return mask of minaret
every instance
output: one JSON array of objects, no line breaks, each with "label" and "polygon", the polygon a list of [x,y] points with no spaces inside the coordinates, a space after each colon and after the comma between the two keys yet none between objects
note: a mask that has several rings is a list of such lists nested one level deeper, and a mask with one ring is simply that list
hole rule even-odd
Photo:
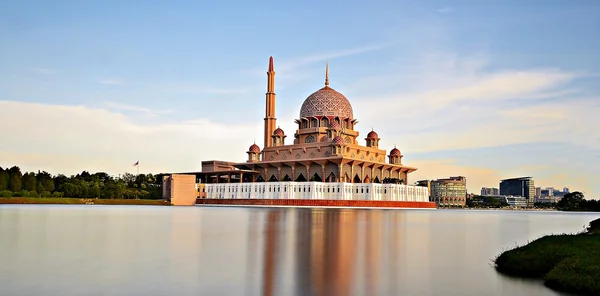
[{"label": "minaret", "polygon": [[271,147],[273,146],[273,141],[272,136],[274,131],[276,127],[275,108],[275,103],[276,95],[274,91],[275,85],[275,73],[273,63],[273,58],[271,55],[269,62],[269,66],[267,74],[268,80],[267,84],[266,103],[266,108],[264,122],[264,148]]}]

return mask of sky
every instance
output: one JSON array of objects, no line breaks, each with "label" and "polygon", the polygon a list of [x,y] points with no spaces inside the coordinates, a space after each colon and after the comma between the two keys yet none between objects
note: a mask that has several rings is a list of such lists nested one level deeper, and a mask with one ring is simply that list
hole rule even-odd
[{"label": "sky", "polygon": [[20,166],[25,171],[45,170],[56,175],[103,171],[114,175],[137,171],[133,163],[140,161],[140,173],[200,171],[202,160],[246,161],[248,147],[254,142],[262,144],[266,75],[270,55],[275,60],[278,125],[291,137],[297,127],[294,123],[304,99],[324,85],[325,63],[329,63],[330,86],[345,95],[352,104],[361,140],[372,128],[381,136],[380,147],[389,151],[395,145],[402,151],[404,164],[418,168],[408,181],[466,175],[468,191],[477,194],[482,187],[497,187],[501,179],[531,175],[536,186],[579,189],[589,198],[600,198],[600,33],[600,0],[394,1],[153,1],[142,4],[138,1],[0,1],[0,167]]}]

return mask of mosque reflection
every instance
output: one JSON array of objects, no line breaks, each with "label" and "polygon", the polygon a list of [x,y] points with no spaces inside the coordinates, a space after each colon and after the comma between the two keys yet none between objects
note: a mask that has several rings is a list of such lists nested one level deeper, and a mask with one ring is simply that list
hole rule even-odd
[{"label": "mosque reflection", "polygon": [[[382,266],[386,268],[385,273],[397,273],[396,264],[400,258],[396,254],[401,246],[402,229],[394,226],[400,225],[403,215],[383,215],[381,210],[310,209],[297,209],[293,211],[274,209],[265,213],[264,222],[263,251],[259,269],[262,274],[260,295],[378,295],[385,290],[394,290],[395,282],[387,280],[389,276],[383,276],[385,283],[380,282]],[[386,259],[396,261],[383,263]]]}]

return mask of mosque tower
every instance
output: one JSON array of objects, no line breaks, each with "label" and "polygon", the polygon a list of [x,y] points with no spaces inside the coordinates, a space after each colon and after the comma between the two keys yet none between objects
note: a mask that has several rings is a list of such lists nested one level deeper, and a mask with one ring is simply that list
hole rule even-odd
[{"label": "mosque tower", "polygon": [[264,144],[263,149],[273,146],[273,140],[274,140],[272,136],[276,128],[275,103],[276,95],[274,91],[275,85],[275,74],[273,62],[273,58],[271,55],[269,62],[269,66],[267,74],[268,80],[267,85],[266,102],[266,106],[264,122]]}]

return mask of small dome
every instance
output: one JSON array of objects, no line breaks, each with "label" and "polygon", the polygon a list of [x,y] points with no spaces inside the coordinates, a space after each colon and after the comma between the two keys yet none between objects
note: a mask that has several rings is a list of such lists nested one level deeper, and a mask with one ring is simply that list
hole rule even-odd
[{"label": "small dome", "polygon": [[333,130],[337,130],[341,129],[341,125],[336,121],[332,121],[330,124],[329,128]]},{"label": "small dome", "polygon": [[255,144],[254,144],[249,147],[249,152],[256,153],[260,153],[261,150],[259,146]]},{"label": "small dome", "polygon": [[377,139],[379,138],[377,133],[376,132],[372,130],[372,131],[369,132],[367,136],[367,139]]},{"label": "small dome", "polygon": [[273,135],[281,137],[285,136],[284,131],[280,128],[278,127],[273,133]]},{"label": "small dome", "polygon": [[336,136],[332,141],[332,143],[337,145],[341,145],[345,144],[345,143],[344,139],[340,136]]},{"label": "small dome", "polygon": [[401,154],[400,150],[395,147],[390,151],[390,156],[401,156]]}]

